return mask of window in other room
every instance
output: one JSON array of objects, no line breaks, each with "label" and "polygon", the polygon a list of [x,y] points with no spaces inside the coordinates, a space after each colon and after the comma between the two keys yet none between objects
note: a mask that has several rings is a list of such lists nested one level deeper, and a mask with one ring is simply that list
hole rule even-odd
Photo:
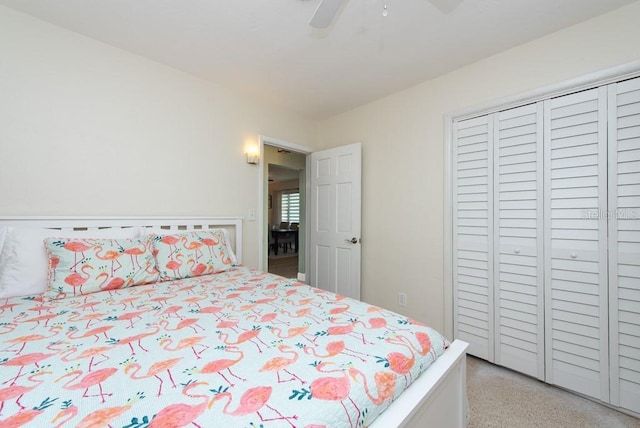
[{"label": "window in other room", "polygon": [[293,222],[300,222],[300,194],[298,190],[294,190],[290,191],[286,191],[282,192],[281,197],[281,221],[290,223]]}]

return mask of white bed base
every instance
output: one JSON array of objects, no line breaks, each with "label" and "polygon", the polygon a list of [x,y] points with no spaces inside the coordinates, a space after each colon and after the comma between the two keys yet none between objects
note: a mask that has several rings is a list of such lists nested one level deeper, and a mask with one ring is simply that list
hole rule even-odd
[{"label": "white bed base", "polygon": [[445,352],[395,401],[369,427],[374,428],[399,427],[425,428],[430,427],[467,427],[466,386],[466,351],[468,343],[456,339]]},{"label": "white bed base", "polygon": [[[369,426],[373,428],[410,427],[463,427],[467,426],[466,393],[466,355],[467,343],[456,340],[450,346],[423,374]],[[219,228],[224,228],[229,231],[233,247],[239,263],[242,259],[242,218],[236,217],[44,217],[40,216],[6,217],[0,216],[0,226],[46,228],[63,230],[94,230],[108,228],[151,227],[179,231]]]}]

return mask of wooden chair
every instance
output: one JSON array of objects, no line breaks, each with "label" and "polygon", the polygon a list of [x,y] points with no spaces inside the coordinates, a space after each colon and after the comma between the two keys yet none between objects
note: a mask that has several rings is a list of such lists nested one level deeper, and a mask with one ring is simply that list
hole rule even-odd
[{"label": "wooden chair", "polygon": [[[294,242],[295,244],[295,235],[293,234],[289,234],[280,242],[283,242],[284,246],[283,245],[283,250],[286,254],[288,248],[293,250]],[[298,231],[299,229],[299,223],[297,222],[291,222],[289,225],[288,229]]]}]

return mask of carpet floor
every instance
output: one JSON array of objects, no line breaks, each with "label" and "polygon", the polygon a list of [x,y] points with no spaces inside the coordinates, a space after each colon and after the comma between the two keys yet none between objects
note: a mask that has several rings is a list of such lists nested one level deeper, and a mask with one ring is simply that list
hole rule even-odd
[{"label": "carpet floor", "polygon": [[575,428],[598,427],[606,428],[631,427],[640,427],[640,420],[627,415],[590,400],[549,385],[537,380],[489,363],[483,360],[467,356],[467,390],[471,415],[469,427],[473,428],[484,427],[512,427],[516,428],[541,427]]}]

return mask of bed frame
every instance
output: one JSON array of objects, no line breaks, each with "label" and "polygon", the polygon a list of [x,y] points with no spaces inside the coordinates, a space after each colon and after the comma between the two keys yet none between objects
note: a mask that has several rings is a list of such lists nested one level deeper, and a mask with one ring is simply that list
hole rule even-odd
[{"label": "bed frame", "polygon": [[[370,425],[373,428],[442,426],[453,427],[465,427],[467,423],[466,384],[466,355],[467,343],[456,340],[450,346],[423,374]],[[223,228],[228,231],[238,262],[242,262],[242,233],[243,219],[236,217],[39,217],[28,216],[20,217],[0,217],[0,226],[47,228],[61,230],[94,230],[108,228],[150,227],[178,231],[200,230],[214,228]]]}]

